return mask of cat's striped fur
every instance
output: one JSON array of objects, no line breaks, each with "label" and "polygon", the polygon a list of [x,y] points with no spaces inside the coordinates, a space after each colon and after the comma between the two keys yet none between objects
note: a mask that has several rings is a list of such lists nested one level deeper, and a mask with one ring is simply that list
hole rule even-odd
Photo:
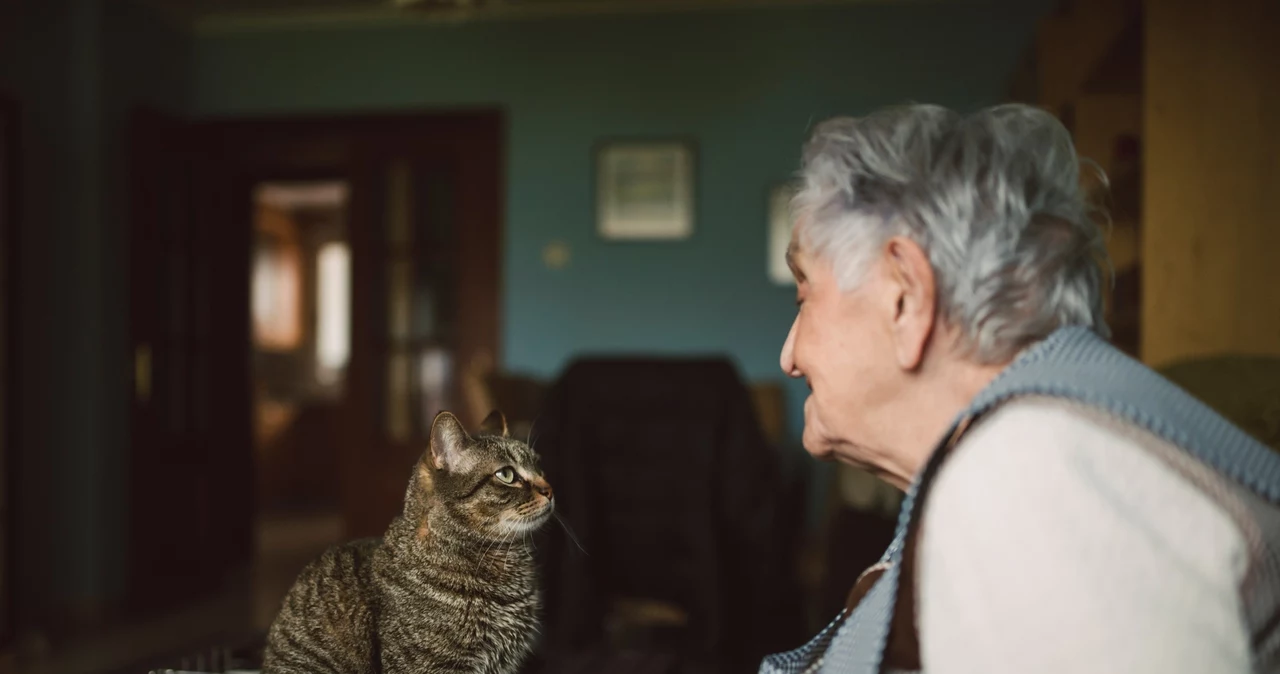
[{"label": "cat's striped fur", "polygon": [[404,512],[392,522],[383,538],[358,541],[332,548],[302,571],[269,631],[263,674],[424,674],[463,673],[506,674],[515,672],[533,647],[537,632],[538,590],[528,541],[532,532],[550,517],[554,500],[531,447],[508,436],[505,422],[497,412],[485,422],[485,433],[471,438],[454,416],[444,411],[433,422],[430,444],[407,487]]}]

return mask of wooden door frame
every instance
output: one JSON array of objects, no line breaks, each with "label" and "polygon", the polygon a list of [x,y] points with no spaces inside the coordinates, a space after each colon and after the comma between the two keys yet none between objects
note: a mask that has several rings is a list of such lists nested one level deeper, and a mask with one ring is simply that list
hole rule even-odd
[{"label": "wooden door frame", "polygon": [[467,345],[459,352],[461,364],[483,347],[496,357],[500,347],[500,316],[502,227],[505,210],[504,140],[505,114],[496,108],[439,112],[406,112],[324,116],[278,116],[220,119],[197,122],[192,131],[241,171],[238,181],[269,175],[323,175],[346,162],[348,167],[358,149],[343,146],[343,140],[332,141],[332,155],[325,157],[322,150],[315,157],[282,163],[272,156],[271,143],[306,145],[309,139],[340,136],[354,145],[356,137],[387,145],[417,137],[430,137],[430,142],[455,149],[460,144],[473,143],[465,154],[475,161],[465,169],[478,180],[464,182],[472,191],[494,186],[491,193],[463,195],[487,207],[466,212],[467,220],[459,223],[459,255],[468,260],[459,279],[459,288],[464,294],[460,306],[458,343]]},{"label": "wooden door frame", "polygon": [[[129,384],[131,448],[128,469],[133,488],[129,496],[129,558],[126,612],[146,615],[215,593],[225,574],[248,544],[247,533],[232,526],[245,498],[230,498],[237,468],[222,448],[236,446],[243,430],[236,420],[211,421],[236,401],[236,371],[215,360],[232,360],[238,340],[217,337],[237,334],[235,322],[215,313],[226,308],[225,291],[200,275],[194,251],[221,212],[207,203],[217,186],[197,195],[199,165],[218,166],[216,159],[203,158],[187,133],[188,121],[166,111],[144,106],[134,109],[128,124],[130,154],[129,287],[129,326],[135,366]],[[234,259],[221,255],[236,243],[210,236],[201,252],[220,263],[219,269],[233,270]],[[173,488],[176,477],[185,476],[182,507],[160,510],[154,492]],[[179,542],[168,554],[156,542],[165,535]],[[167,247],[181,241],[185,266],[172,266],[179,253]],[[196,343],[205,346],[199,366],[194,356]],[[197,283],[203,277],[204,297],[197,301]],[[175,289],[185,293],[180,302],[167,295]],[[207,315],[200,330],[195,307]],[[172,405],[183,411],[171,418]],[[140,397],[139,384],[145,384],[146,394]]]},{"label": "wooden door frame", "polygon": [[[202,151],[216,153],[233,174],[222,177],[239,192],[258,180],[299,175],[345,175],[354,182],[366,179],[376,160],[409,147],[438,150],[459,158],[460,182],[459,202],[467,205],[458,210],[456,254],[467,263],[458,266],[458,304],[455,369],[459,377],[474,356],[485,350],[496,359],[500,344],[503,220],[505,213],[505,114],[496,108],[338,115],[276,116],[204,120],[192,125],[191,135],[199,140]],[[360,298],[358,289],[378,286],[372,275],[386,273],[373,267],[355,240],[368,234],[347,229],[352,248],[352,324],[376,325],[381,307],[377,298]],[[347,370],[347,390],[373,393],[381,378],[380,365],[353,358]],[[346,424],[351,430],[384,428],[374,395],[366,403],[349,405],[352,416]],[[371,437],[343,437],[339,465],[361,460],[360,451],[379,440]],[[369,341],[378,338],[367,330],[351,335],[352,354],[373,352],[380,347]],[[370,212],[359,194],[354,192],[348,207],[351,212]],[[362,535],[368,532],[368,523],[347,523]],[[246,316],[250,297],[244,296]],[[348,494],[343,501],[359,500]],[[360,489],[352,484],[343,489]]]}]

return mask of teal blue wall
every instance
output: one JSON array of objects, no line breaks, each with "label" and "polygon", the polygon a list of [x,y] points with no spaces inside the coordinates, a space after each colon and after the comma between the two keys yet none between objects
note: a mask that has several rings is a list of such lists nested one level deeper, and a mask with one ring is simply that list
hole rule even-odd
[{"label": "teal blue wall", "polygon": [[107,537],[124,533],[103,512],[106,485],[100,478],[113,444],[104,431],[105,355],[101,349],[102,257],[98,252],[102,239],[102,96],[99,61],[101,9],[97,2],[52,1],[16,3],[6,8],[0,39],[0,88],[19,102],[22,138],[20,164],[21,208],[17,246],[19,274],[14,328],[9,334],[23,351],[14,367],[14,417],[18,475],[13,483],[17,511],[14,590],[21,608],[84,600],[102,586],[109,566]]},{"label": "teal blue wall", "polygon": [[13,418],[17,475],[13,481],[16,510],[14,576],[19,619],[24,625],[56,623],[81,607],[108,607],[124,593],[127,546],[128,443],[131,352],[128,339],[127,111],[144,102],[181,113],[186,107],[189,38],[128,0],[21,0],[0,6],[0,94],[18,102],[21,132],[18,285],[11,299],[19,309],[9,335],[22,351],[13,366]]},{"label": "teal blue wall", "polygon": [[[127,112],[139,103],[204,116],[498,105],[507,111],[508,137],[503,327],[504,362],[513,369],[551,376],[574,354],[585,351],[728,352],[750,378],[780,377],[775,358],[794,310],[791,291],[768,284],[764,272],[765,189],[793,172],[804,131],[813,120],[912,99],[967,108],[998,101],[1043,2],[1008,10],[909,3],[547,21],[263,31],[185,36],[136,4],[122,0],[27,0],[0,3],[0,91],[23,105],[23,200],[18,321],[13,333],[24,351],[15,366],[19,441],[17,589],[28,620],[60,607],[109,602],[122,591],[125,559],[127,475],[129,363],[127,324]],[[590,152],[600,137],[691,136],[699,149],[697,233],[679,244],[605,244],[593,236]],[[569,243],[574,257],[569,267],[555,272],[540,265],[540,249],[551,239]],[[803,386],[790,385],[791,437],[798,437]]]},{"label": "teal blue wall", "polygon": [[[206,116],[493,105],[506,109],[509,128],[502,338],[507,367],[552,376],[571,356],[584,351],[728,352],[750,378],[781,378],[776,358],[794,311],[792,290],[769,284],[765,272],[765,190],[796,169],[800,144],[810,123],[833,114],[861,113],[886,104],[915,100],[937,102],[966,109],[1002,100],[1015,63],[1030,40],[1038,2],[1015,10],[902,3],[832,7],[446,25],[418,25],[207,34],[196,40],[192,101],[194,112]],[[608,136],[670,136],[695,138],[699,152],[696,234],[687,243],[604,243],[593,234],[591,151],[593,143]],[[551,270],[541,264],[540,250],[551,239],[569,243],[573,258],[567,269]],[[791,436],[799,437],[804,388],[796,382],[789,387]]]},{"label": "teal blue wall", "polygon": [[108,392],[103,401],[103,444],[109,453],[97,477],[105,486],[101,510],[112,525],[105,534],[108,553],[102,572],[106,596],[120,596],[125,590],[127,567],[127,507],[130,491],[146,487],[130,483],[128,452],[132,406],[133,352],[128,314],[116,308],[129,305],[131,172],[129,122],[134,110],[143,106],[180,117],[186,114],[191,41],[183,27],[172,24],[148,7],[128,0],[97,0],[102,3],[101,31],[102,131],[101,145],[105,212],[102,225],[108,233],[101,240],[102,303],[96,307],[95,320],[103,327],[98,349],[107,353],[102,369]]}]

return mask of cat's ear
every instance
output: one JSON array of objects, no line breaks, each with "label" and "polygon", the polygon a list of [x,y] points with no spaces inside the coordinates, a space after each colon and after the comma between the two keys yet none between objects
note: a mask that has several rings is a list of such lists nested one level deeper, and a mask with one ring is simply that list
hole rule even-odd
[{"label": "cat's ear", "polygon": [[504,437],[509,437],[509,431],[507,422],[502,412],[496,409],[489,414],[481,424],[480,430],[483,433]]},{"label": "cat's ear", "polygon": [[450,472],[465,470],[466,462],[466,451],[470,438],[461,422],[450,412],[442,411],[435,417],[431,428],[428,453],[434,468]]}]

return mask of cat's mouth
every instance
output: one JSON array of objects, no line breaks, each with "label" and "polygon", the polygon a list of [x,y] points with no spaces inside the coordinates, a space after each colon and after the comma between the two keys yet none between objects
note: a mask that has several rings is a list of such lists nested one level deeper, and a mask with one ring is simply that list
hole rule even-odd
[{"label": "cat's mouth", "polygon": [[522,513],[513,517],[507,518],[504,524],[511,531],[519,533],[527,533],[538,529],[550,519],[554,510],[554,505],[553,501],[547,501],[544,506],[529,514]]}]

